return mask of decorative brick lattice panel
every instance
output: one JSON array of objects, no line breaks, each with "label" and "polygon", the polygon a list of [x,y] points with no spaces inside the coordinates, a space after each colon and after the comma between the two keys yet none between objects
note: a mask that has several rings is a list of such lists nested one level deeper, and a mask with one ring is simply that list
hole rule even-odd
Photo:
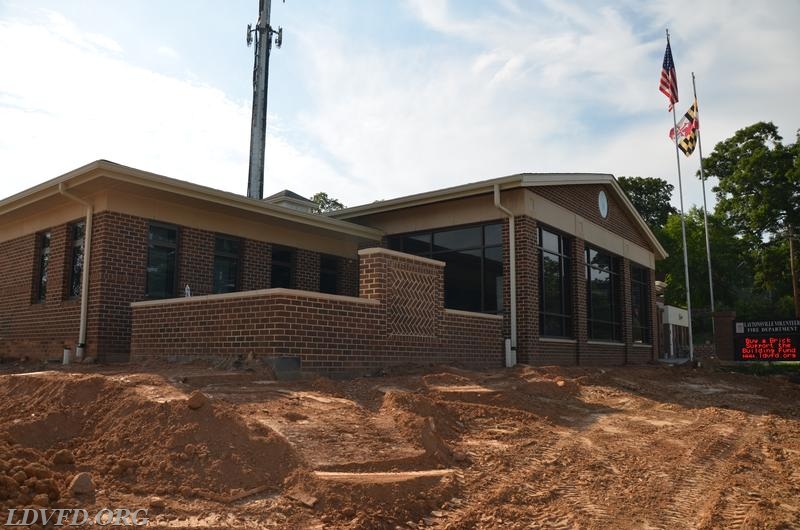
[{"label": "decorative brick lattice panel", "polygon": [[432,337],[437,336],[437,315],[442,310],[438,307],[436,295],[438,286],[438,277],[434,269],[429,272],[417,267],[407,267],[400,268],[390,267],[388,277],[389,294],[387,303],[389,334],[397,336]]}]

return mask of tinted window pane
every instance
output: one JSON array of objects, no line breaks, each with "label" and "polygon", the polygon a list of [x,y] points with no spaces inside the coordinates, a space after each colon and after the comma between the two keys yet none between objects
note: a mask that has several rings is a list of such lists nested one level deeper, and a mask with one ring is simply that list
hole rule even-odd
[{"label": "tinted window pane", "polygon": [[426,233],[424,234],[418,234],[404,237],[402,241],[402,250],[407,253],[427,256],[431,250],[431,233]]},{"label": "tinted window pane", "polygon": [[215,243],[215,253],[238,255],[240,250],[240,240],[234,238],[224,237],[217,237]]},{"label": "tinted window pane", "polygon": [[273,263],[272,270],[272,276],[271,287],[276,288],[292,288],[292,276],[290,267],[278,266]]},{"label": "tinted window pane", "polygon": [[496,224],[486,225],[484,228],[484,244],[487,246],[502,245],[502,228],[503,224]]},{"label": "tinted window pane", "polygon": [[332,294],[336,294],[337,290],[338,257],[322,255],[320,259],[320,292]]},{"label": "tinted window pane", "polygon": [[587,249],[587,264],[595,267],[602,268],[606,270],[611,270],[611,266],[612,260],[610,255],[606,254],[600,253],[592,249]]},{"label": "tinted window pane", "polygon": [[594,320],[600,320],[609,321],[613,320],[612,301],[612,291],[611,276],[608,272],[591,269],[590,289],[591,303],[591,318]]},{"label": "tinted window pane", "polygon": [[554,253],[561,253],[561,247],[560,242],[561,238],[557,235],[553,233],[543,229],[540,232],[541,241],[540,244],[543,249],[550,251]]},{"label": "tinted window pane", "polygon": [[176,247],[177,239],[177,229],[169,227],[153,225],[149,226],[149,246],[146,290],[148,296],[155,298],[167,298],[175,296],[177,251]]},{"label": "tinted window pane", "polygon": [[274,247],[272,251],[272,263],[290,264],[293,262],[293,258],[294,254],[293,250],[278,247]]},{"label": "tinted window pane", "polygon": [[491,247],[484,250],[484,311],[494,312],[503,310],[503,253],[501,247]]},{"label": "tinted window pane", "polygon": [[564,314],[562,291],[563,285],[563,277],[561,267],[561,261],[560,257],[543,251],[542,256],[543,278],[543,310],[549,313],[553,313]]},{"label": "tinted window pane", "polygon": [[398,251],[402,251],[402,236],[387,236],[387,248]]},{"label": "tinted window pane", "polygon": [[177,240],[177,230],[168,227],[154,226],[150,226],[149,238],[151,243],[163,242],[175,244]]},{"label": "tinted window pane", "polygon": [[84,253],[84,248],[83,241],[81,240],[80,245],[74,245],[72,251],[72,256],[70,272],[69,296],[76,297],[80,295],[81,291],[81,287]]},{"label": "tinted window pane", "polygon": [[590,323],[590,334],[593,339],[604,340],[614,340],[614,326],[609,323],[594,321]]},{"label": "tinted window pane", "polygon": [[433,240],[433,251],[436,252],[444,250],[454,250],[474,248],[478,248],[482,246],[482,234],[481,227],[474,227],[451,230],[440,232],[435,232]]},{"label": "tinted window pane", "polygon": [[445,305],[449,308],[471,311],[481,311],[481,250],[469,250],[471,251],[451,252],[439,254],[436,258],[446,262],[444,272],[445,296]]},{"label": "tinted window pane", "polygon": [[48,278],[49,259],[50,247],[50,232],[39,235],[39,266],[38,270],[39,274],[37,289],[37,299],[40,301],[44,301],[46,297],[47,284]]},{"label": "tinted window pane", "polygon": [[224,256],[216,256],[214,261],[213,293],[227,293],[237,291],[238,277],[238,259]]},{"label": "tinted window pane", "polygon": [[543,315],[543,323],[542,336],[558,337],[567,336],[568,334],[567,330],[565,329],[564,318],[554,315]]},{"label": "tinted window pane", "polygon": [[148,295],[155,298],[166,298],[173,297],[175,293],[175,274],[176,250],[171,248],[161,247],[154,247],[150,249],[148,269],[148,283],[147,287]]}]

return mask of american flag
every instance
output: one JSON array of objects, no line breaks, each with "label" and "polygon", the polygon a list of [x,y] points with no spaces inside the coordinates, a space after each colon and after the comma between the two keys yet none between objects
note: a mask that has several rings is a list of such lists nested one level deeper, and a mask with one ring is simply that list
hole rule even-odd
[{"label": "american flag", "polygon": [[674,104],[678,102],[678,93],[676,72],[669,42],[668,40],[665,52],[661,74],[659,89],[670,101],[668,109],[670,112],[673,108]]}]

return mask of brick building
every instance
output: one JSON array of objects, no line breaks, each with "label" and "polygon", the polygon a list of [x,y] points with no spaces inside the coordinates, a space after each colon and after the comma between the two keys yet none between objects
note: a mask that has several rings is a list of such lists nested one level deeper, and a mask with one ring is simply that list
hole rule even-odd
[{"label": "brick building", "polygon": [[296,357],[306,368],[324,371],[359,371],[394,363],[451,362],[474,366],[500,366],[507,361],[570,364],[616,364],[646,362],[657,355],[653,264],[666,254],[610,174],[522,174],[360,206],[325,215],[312,214],[306,199],[286,191],[259,201],[103,161],[97,161],[0,202],[0,293],[0,356],[57,358],[65,347],[108,361],[161,357],[172,358],[210,355]]}]

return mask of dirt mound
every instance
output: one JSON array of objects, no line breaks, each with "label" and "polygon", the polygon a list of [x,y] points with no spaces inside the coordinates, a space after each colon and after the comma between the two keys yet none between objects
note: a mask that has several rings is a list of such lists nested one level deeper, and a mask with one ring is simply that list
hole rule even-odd
[{"label": "dirt mound", "polygon": [[[6,454],[26,452],[27,461],[41,464],[46,470],[41,477],[53,479],[52,488],[63,493],[71,476],[78,470],[91,472],[97,487],[115,491],[148,494],[175,494],[213,498],[228,498],[254,488],[270,489],[279,487],[286,476],[300,464],[288,442],[266,426],[258,424],[248,425],[227,404],[210,401],[193,411],[184,399],[154,400],[136,388],[154,381],[97,376],[43,374],[5,377],[0,390],[0,412],[12,418],[0,431],[0,437],[6,444]],[[22,464],[11,458],[0,462],[0,477],[12,477]],[[50,459],[60,450],[70,450],[75,462],[56,465]],[[10,507],[31,500],[26,497],[15,498],[8,492],[5,496]],[[13,485],[4,478],[0,478],[0,488],[13,489]]]}]

